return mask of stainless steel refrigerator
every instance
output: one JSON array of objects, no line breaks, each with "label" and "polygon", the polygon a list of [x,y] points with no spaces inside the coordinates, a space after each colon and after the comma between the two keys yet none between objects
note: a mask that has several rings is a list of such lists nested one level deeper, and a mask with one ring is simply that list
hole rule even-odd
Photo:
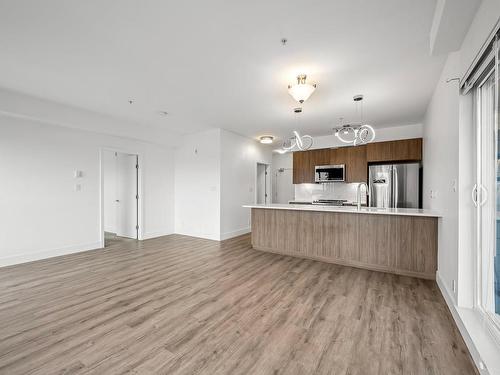
[{"label": "stainless steel refrigerator", "polygon": [[404,163],[406,164],[372,165],[369,168],[369,180],[370,198],[369,205],[372,207],[395,208],[421,208],[421,167],[420,163]]}]

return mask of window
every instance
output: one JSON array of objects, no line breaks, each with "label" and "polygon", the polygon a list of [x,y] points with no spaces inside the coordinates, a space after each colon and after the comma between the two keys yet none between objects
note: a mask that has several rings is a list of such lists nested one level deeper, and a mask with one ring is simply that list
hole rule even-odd
[{"label": "window", "polygon": [[478,247],[477,270],[476,306],[483,314],[487,323],[496,333],[500,335],[500,131],[498,111],[499,105],[499,73],[498,42],[493,42],[488,59],[483,62],[483,67],[480,78],[476,82],[474,87],[477,133],[477,184],[473,194],[477,208],[477,218],[478,230],[477,243]]}]

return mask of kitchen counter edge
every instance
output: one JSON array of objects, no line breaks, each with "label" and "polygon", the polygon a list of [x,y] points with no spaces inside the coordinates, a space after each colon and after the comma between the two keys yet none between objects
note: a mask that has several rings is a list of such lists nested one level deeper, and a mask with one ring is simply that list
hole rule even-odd
[{"label": "kitchen counter edge", "polygon": [[386,208],[362,207],[359,211],[357,207],[341,206],[325,206],[315,205],[293,204],[253,204],[251,205],[243,205],[243,207],[248,208],[270,209],[283,210],[294,210],[305,211],[326,212],[349,213],[386,215],[435,217],[442,217],[442,215],[435,211],[423,209],[403,208]]}]

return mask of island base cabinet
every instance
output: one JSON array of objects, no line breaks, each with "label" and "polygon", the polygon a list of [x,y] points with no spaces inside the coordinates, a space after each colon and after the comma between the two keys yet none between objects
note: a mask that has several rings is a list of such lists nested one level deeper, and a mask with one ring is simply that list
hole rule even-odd
[{"label": "island base cabinet", "polygon": [[255,249],[356,267],[434,280],[437,268],[437,217],[406,216],[377,214],[322,212],[252,208],[252,244]]}]

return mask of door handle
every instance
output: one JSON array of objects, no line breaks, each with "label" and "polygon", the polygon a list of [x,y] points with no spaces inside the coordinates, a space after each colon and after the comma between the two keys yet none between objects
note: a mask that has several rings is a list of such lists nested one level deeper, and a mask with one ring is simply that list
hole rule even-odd
[{"label": "door handle", "polygon": [[477,184],[474,184],[471,194],[473,196],[471,197],[474,205],[476,207],[478,207],[477,196],[477,188],[478,188]]},{"label": "door handle", "polygon": [[[486,202],[488,198],[488,192],[485,187],[481,184],[480,183],[479,187],[481,190],[481,200],[478,204],[480,205],[478,206],[483,206]],[[484,198],[483,196],[484,194]]]}]

